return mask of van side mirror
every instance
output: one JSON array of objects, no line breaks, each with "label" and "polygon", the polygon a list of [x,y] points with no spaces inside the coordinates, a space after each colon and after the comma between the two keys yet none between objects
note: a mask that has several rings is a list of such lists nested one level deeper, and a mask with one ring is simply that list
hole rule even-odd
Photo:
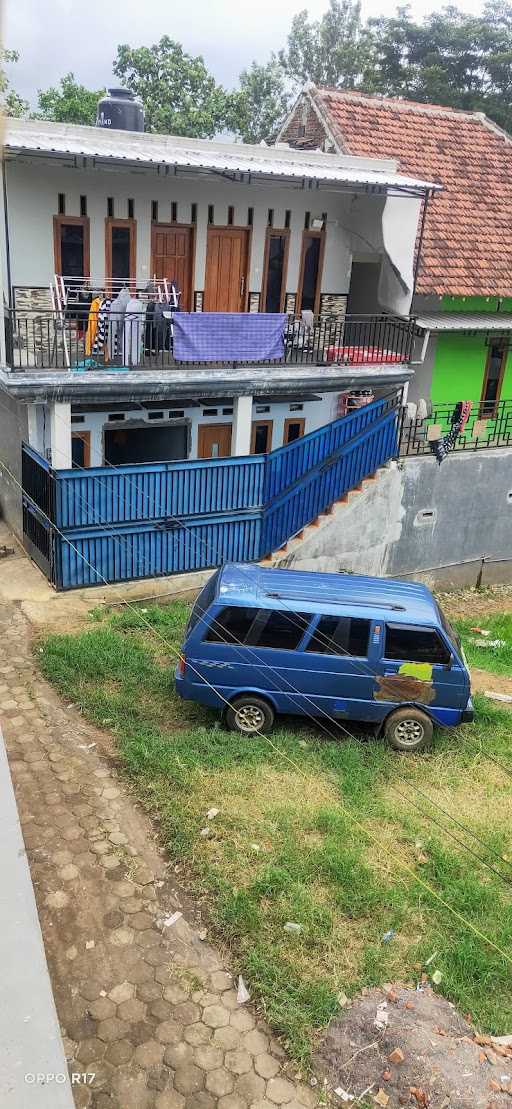
[{"label": "van side mirror", "polygon": [[453,653],[450,653],[449,661],[445,664],[443,666],[443,670],[448,671],[450,671],[455,661]]}]

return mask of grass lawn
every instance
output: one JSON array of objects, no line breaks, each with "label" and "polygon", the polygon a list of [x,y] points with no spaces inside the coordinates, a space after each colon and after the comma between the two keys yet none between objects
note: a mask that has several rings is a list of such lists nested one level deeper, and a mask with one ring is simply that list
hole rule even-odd
[{"label": "grass lawn", "polygon": [[[363,986],[393,980],[418,981],[425,966],[442,974],[439,988],[486,1031],[502,1033],[512,1029],[512,964],[470,929],[470,924],[512,959],[512,717],[479,697],[476,724],[448,732],[437,732],[433,750],[424,756],[398,755],[365,734],[333,740],[309,722],[289,721],[270,737],[246,741],[222,729],[216,714],[176,699],[173,678],[175,656],[163,640],[178,648],[189,609],[184,603],[99,615],[81,634],[47,637],[38,656],[45,676],[92,721],[113,731],[123,765],[144,805],[157,817],[170,860],[181,862],[192,889],[207,901],[211,933],[230,945],[234,960],[296,1058],[306,1062],[316,1033],[337,1012],[341,991],[351,996]],[[503,617],[482,622],[468,618],[468,623],[492,628],[493,637],[505,638]],[[209,807],[219,808],[209,838],[201,837]],[[464,918],[464,922],[433,896],[432,889]],[[301,924],[299,934],[285,931],[287,921]],[[512,671],[512,654],[498,662]]]},{"label": "grass lawn", "polygon": [[[509,612],[473,620],[469,619],[456,621],[458,631],[464,641],[466,655],[470,665],[499,674],[512,675],[512,613]],[[490,642],[501,641],[502,645],[495,647],[478,646],[473,640],[485,641],[486,639]],[[475,627],[490,632],[490,636],[484,637],[473,630]]]}]

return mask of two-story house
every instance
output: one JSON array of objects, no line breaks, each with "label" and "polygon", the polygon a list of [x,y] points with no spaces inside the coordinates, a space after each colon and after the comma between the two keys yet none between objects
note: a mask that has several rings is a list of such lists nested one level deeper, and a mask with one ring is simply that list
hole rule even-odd
[{"label": "two-story house", "polygon": [[[421,346],[423,353],[409,393],[409,400],[430,399],[438,412],[467,397],[484,420],[498,420],[501,437],[512,424],[512,362],[509,351],[512,328],[512,139],[481,112],[461,111],[446,107],[311,85],[300,95],[278,137],[298,150],[318,149],[359,156],[385,156],[397,159],[400,172],[428,177],[441,183],[444,188],[424,205],[420,227],[421,254],[412,309],[422,330]],[[362,302],[368,310],[378,311],[381,256],[367,243],[353,257],[347,311],[358,311]]]},{"label": "two-story house", "polygon": [[[0,502],[4,514],[21,532],[22,495],[6,478],[7,470],[22,486],[21,440],[55,473],[130,467],[265,456],[341,419],[351,406],[400,390],[410,379],[415,326],[409,315],[418,258],[416,247],[420,209],[437,184],[398,173],[393,159],[245,145],[36,121],[6,120],[4,134],[4,223],[0,233],[5,317],[0,375],[0,460],[4,465]],[[356,258],[369,245],[380,254],[379,307],[361,296],[355,310],[350,305],[351,275]],[[136,519],[146,518],[143,504]]]}]

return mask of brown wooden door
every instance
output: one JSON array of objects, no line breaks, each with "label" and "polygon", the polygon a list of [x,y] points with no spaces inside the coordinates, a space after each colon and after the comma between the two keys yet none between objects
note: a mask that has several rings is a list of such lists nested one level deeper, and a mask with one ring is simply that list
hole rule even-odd
[{"label": "brown wooden door", "polygon": [[151,275],[159,279],[166,278],[170,281],[174,281],[177,287],[181,292],[180,307],[186,311],[190,311],[192,307],[193,234],[193,227],[187,226],[153,223],[152,228],[152,252]]},{"label": "brown wooden door", "polygon": [[305,418],[294,418],[293,417],[285,419],[284,428],[283,445],[287,445],[304,435],[305,422]]},{"label": "brown wooden door", "polygon": [[198,426],[198,458],[209,458],[228,457],[231,453],[231,442],[232,428],[231,424],[207,424]]},{"label": "brown wooden door", "polygon": [[90,466],[90,431],[73,431],[71,435],[72,445],[72,468],[86,468]]},{"label": "brown wooden door", "polygon": [[240,312],[246,310],[247,298],[247,277],[249,246],[249,231],[244,228],[229,227],[225,228],[209,227],[208,232],[205,282],[203,310],[213,312]]},{"label": "brown wooden door", "polygon": [[272,438],[273,420],[258,420],[252,422],[251,447],[251,454],[261,454],[268,453],[272,448]]}]

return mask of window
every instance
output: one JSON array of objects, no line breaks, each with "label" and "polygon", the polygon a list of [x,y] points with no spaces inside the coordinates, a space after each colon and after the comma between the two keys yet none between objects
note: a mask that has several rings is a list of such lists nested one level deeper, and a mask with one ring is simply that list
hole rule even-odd
[{"label": "window", "polygon": [[298,411],[303,411],[303,403],[299,403],[295,402],[297,403],[291,403],[289,407],[289,410],[293,412]]},{"label": "window", "polygon": [[187,632],[191,631],[198,621],[205,613],[214,599],[218,578],[218,571],[209,580],[199,594],[194,604],[191,615],[188,622],[187,628]]},{"label": "window", "polygon": [[302,251],[298,298],[299,310],[310,310],[318,313],[324,242],[324,233],[320,231],[308,231],[303,233]]},{"label": "window", "polygon": [[128,219],[108,219],[106,225],[106,246],[107,280],[111,278],[124,281],[130,279],[135,280],[136,258],[136,221]]},{"label": "window", "polygon": [[72,412],[71,417],[71,422],[74,423],[79,423],[81,424],[85,422],[85,416],[82,414],[77,414]]},{"label": "window", "polygon": [[116,422],[125,420],[125,412],[120,412],[118,413],[109,413],[107,418],[109,422]]},{"label": "window", "polygon": [[114,218],[114,197],[107,197],[107,218]]},{"label": "window", "polygon": [[273,228],[274,218],[274,210],[271,208],[268,209],[267,220],[267,224],[269,228]]},{"label": "window", "polygon": [[216,408],[206,408],[204,409],[203,410],[203,416],[217,416],[218,414],[218,409]]},{"label": "window", "polygon": [[291,225],[291,210],[286,210],[285,213],[285,229],[289,229]]},{"label": "window", "polygon": [[65,193],[58,193],[58,211],[59,215],[65,214]]},{"label": "window", "polygon": [[227,218],[227,222],[230,226],[234,224],[234,206],[229,206],[228,209]]},{"label": "window", "polygon": [[184,417],[184,410],[170,410],[169,413],[169,418],[171,419],[182,418]]},{"label": "window", "polygon": [[164,418],[164,412],[162,411],[152,411],[147,413],[147,416],[148,420],[159,420]]},{"label": "window", "polygon": [[66,277],[83,277],[89,276],[89,222],[87,217],[67,217],[61,215],[54,217],[54,244],[55,272]]},{"label": "window", "polygon": [[225,407],[223,408],[222,409],[222,415],[232,415],[233,413],[233,408],[231,407]]},{"label": "window", "polygon": [[87,216],[87,195],[80,195],[80,215],[83,217]]},{"label": "window", "polygon": [[423,628],[412,628],[399,625],[387,624],[386,631],[385,658],[403,661],[422,662],[434,664],[447,664],[450,660],[450,652],[435,630]]},{"label": "window", "polygon": [[178,207],[177,202],[172,202],[171,205],[171,222],[175,223],[176,221],[177,223],[178,213]]},{"label": "window", "polygon": [[270,411],[270,405],[256,405],[256,413],[264,414],[265,413],[269,413]]},{"label": "window", "polygon": [[249,642],[252,646],[260,648],[271,648],[279,650],[293,650],[297,648],[311,620],[310,614],[306,614],[288,611],[266,611],[262,610],[258,615],[250,634]]},{"label": "window", "polygon": [[152,221],[154,222],[158,222],[158,201],[152,201],[151,211],[152,213]]},{"label": "window", "polygon": [[311,220],[311,216],[310,211],[306,211],[305,214],[304,225],[304,229],[307,230],[309,229]]},{"label": "window", "polygon": [[208,224],[213,225],[214,221],[214,207],[212,204],[208,205]]},{"label": "window", "polygon": [[133,219],[134,217],[134,200],[133,198],[129,198],[127,204],[128,219]]},{"label": "window", "polygon": [[204,641],[227,643],[244,643],[253,624],[258,610],[254,608],[231,607],[226,607],[212,620],[207,629]]},{"label": "window", "polygon": [[253,207],[249,207],[248,209],[247,220],[247,225],[249,226],[253,226],[254,211]]},{"label": "window", "polygon": [[501,345],[492,345],[489,350],[482,393],[480,413],[481,418],[494,418],[496,414],[496,407],[499,402],[507,354]]},{"label": "window", "polygon": [[318,625],[306,647],[305,651],[333,655],[348,655],[356,657],[367,657],[370,626],[370,620],[347,617],[339,617],[332,615],[327,615],[320,618]]},{"label": "window", "polygon": [[268,229],[267,234],[263,276],[262,299],[264,312],[282,312],[284,302],[289,239],[289,234],[285,231],[276,231]]},{"label": "window", "polygon": [[197,203],[192,203],[191,206],[191,223],[196,225],[197,221]]}]

